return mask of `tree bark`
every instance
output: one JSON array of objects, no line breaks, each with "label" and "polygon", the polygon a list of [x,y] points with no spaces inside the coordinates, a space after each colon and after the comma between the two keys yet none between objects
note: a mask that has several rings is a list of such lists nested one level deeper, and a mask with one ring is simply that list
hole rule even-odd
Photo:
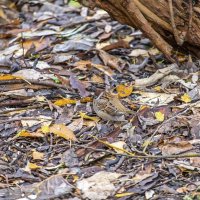
[{"label": "tree bark", "polygon": [[140,29],[155,45],[169,60],[174,61],[174,51],[181,51],[186,53],[190,53],[196,57],[196,58],[200,58],[200,4],[199,0],[78,0],[84,5],[93,8],[98,7],[107,11],[112,17],[118,21],[123,24],[127,24],[133,27]]}]

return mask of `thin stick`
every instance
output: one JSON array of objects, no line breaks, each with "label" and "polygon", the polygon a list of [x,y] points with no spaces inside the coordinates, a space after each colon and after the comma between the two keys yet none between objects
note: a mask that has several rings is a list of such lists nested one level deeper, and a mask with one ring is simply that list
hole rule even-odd
[{"label": "thin stick", "polygon": [[146,150],[153,138],[161,127],[165,124],[179,116],[185,113],[193,107],[199,103],[199,102],[200,101],[196,102],[195,103],[190,105],[190,106],[185,108],[182,112],[180,112],[168,119],[158,126],[151,136],[147,145],[144,147],[143,152],[145,153]]}]

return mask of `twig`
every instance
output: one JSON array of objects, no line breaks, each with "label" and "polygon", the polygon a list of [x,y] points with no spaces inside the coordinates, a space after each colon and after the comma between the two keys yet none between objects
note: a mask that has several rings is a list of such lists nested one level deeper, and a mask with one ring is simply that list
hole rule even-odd
[{"label": "twig", "polygon": [[[44,118],[30,117],[20,117],[18,118],[14,118],[3,120],[0,121],[0,124],[4,124],[4,123],[16,121],[25,120],[37,120],[39,121]],[[44,119],[43,122],[45,121],[49,121],[51,119]]]},{"label": "twig", "polygon": [[180,158],[187,158],[196,157],[200,157],[200,153],[191,153],[179,155],[169,155],[165,156],[159,155],[146,155],[142,156],[138,155],[133,155],[133,152],[132,155],[130,154],[117,153],[112,151],[102,149],[98,149],[91,147],[83,146],[85,145],[72,144],[72,146],[78,146],[84,148],[89,149],[100,152],[104,152],[109,154],[123,156],[129,157],[137,159],[163,159]]},{"label": "twig", "polygon": [[195,103],[190,105],[190,106],[185,108],[182,112],[178,112],[177,114],[166,120],[156,128],[156,129],[151,136],[148,143],[147,144],[144,148],[143,151],[145,153],[147,148],[151,142],[153,138],[161,127],[165,124],[179,116],[185,113],[197,104],[200,102],[198,101],[199,102],[195,102]]},{"label": "twig", "polygon": [[[54,83],[50,81],[39,80],[25,79],[27,80],[19,79],[12,79],[14,80],[10,80],[0,81],[0,85],[11,84],[25,83],[24,82],[26,83],[38,85],[41,85],[51,87],[59,88],[63,89],[67,89],[67,87],[63,85]],[[66,92],[67,94],[76,95],[77,95],[77,94],[70,92]]]}]

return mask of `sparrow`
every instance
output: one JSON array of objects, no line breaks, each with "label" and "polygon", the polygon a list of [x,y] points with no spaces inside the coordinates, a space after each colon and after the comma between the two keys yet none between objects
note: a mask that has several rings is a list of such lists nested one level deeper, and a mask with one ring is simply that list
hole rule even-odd
[{"label": "sparrow", "polygon": [[118,95],[108,91],[104,91],[106,92],[102,92],[97,98],[93,100],[93,108],[95,112],[98,116],[104,120],[109,121],[117,121],[119,122],[126,121],[124,116],[132,111],[128,109],[124,106],[123,106],[118,97]]}]

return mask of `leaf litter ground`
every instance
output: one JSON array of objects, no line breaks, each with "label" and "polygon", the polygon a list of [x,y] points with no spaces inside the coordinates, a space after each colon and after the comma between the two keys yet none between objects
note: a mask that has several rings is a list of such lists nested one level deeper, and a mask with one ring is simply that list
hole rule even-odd
[{"label": "leaf litter ground", "polygon": [[0,199],[8,200],[17,199],[121,199],[199,199],[199,183],[200,159],[199,149],[200,139],[200,113],[199,62],[189,56],[174,52],[179,64],[169,63],[163,56],[140,31],[114,21],[102,10],[90,10],[73,1],[65,2],[57,0],[51,1],[4,1],[0,1],[0,92]]}]

